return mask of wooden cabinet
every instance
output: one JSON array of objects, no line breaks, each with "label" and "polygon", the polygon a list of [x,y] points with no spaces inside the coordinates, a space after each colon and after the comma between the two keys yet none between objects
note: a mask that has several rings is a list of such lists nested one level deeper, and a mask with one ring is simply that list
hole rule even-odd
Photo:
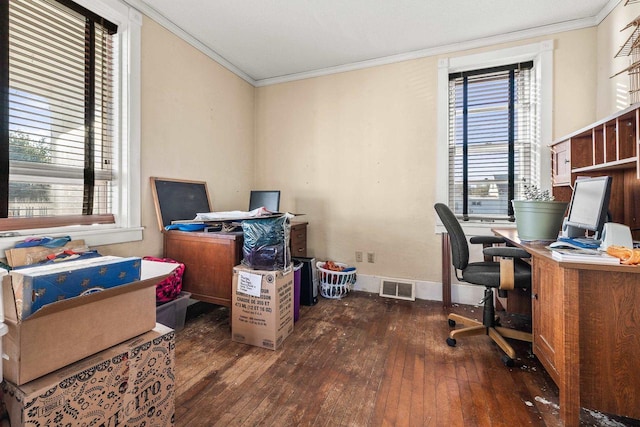
[{"label": "wooden cabinet", "polygon": [[559,368],[563,365],[559,359],[562,346],[563,326],[560,315],[563,311],[562,306],[562,288],[557,285],[559,272],[558,263],[543,257],[537,257],[532,260],[532,320],[535,327],[533,331],[533,351],[541,361],[556,384],[560,382],[560,375]]},{"label": "wooden cabinet", "polygon": [[552,177],[554,186],[565,185],[569,185],[571,182],[571,140],[564,140],[552,146],[552,164],[553,172]]},{"label": "wooden cabinet", "polygon": [[308,222],[292,222],[290,232],[290,248],[292,257],[307,257],[307,230]]},{"label": "wooden cabinet", "polygon": [[231,306],[231,291],[233,267],[241,263],[242,256],[243,232],[225,233],[213,233],[185,232],[172,230],[164,233],[164,256],[177,260],[185,264],[185,272],[183,278],[183,290],[192,293],[191,297],[198,300],[229,307]]},{"label": "wooden cabinet", "polygon": [[636,202],[640,194],[640,177],[638,157],[638,146],[640,139],[640,104],[636,104],[618,113],[559,139],[551,145],[553,193],[557,200],[569,201],[572,193],[571,186],[578,176],[597,176],[608,175],[612,177],[612,189],[610,205],[611,221],[627,225],[631,228],[634,239],[640,239],[640,202]]}]

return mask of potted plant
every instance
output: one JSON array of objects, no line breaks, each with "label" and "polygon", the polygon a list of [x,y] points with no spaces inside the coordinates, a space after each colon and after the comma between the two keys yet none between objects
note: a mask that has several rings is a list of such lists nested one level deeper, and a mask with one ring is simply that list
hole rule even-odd
[{"label": "potted plant", "polygon": [[514,209],[515,218],[519,239],[527,241],[537,240],[546,241],[556,241],[562,225],[568,203],[555,200],[548,190],[540,190],[536,185],[525,185],[524,200],[512,200],[512,205]]}]

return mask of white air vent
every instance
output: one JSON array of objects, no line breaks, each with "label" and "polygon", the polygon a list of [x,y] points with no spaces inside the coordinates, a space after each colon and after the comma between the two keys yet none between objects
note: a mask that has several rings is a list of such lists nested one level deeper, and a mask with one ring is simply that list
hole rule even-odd
[{"label": "white air vent", "polygon": [[379,296],[406,300],[415,301],[415,282],[399,282],[387,279],[381,279],[380,290]]}]

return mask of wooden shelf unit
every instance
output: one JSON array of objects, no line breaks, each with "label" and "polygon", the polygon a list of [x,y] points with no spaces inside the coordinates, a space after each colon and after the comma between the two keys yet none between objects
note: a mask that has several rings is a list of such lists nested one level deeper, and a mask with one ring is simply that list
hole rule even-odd
[{"label": "wooden shelf unit", "polygon": [[640,239],[640,201],[636,201],[640,195],[640,168],[639,164],[640,122],[640,104],[634,104],[628,108],[555,141],[551,144],[553,193],[557,200],[570,201],[574,181],[580,176],[599,176],[608,175],[613,178],[610,208],[613,222],[627,224],[632,230],[634,239]]},{"label": "wooden shelf unit", "polygon": [[640,126],[640,105],[636,104],[624,110],[619,113],[557,140],[551,145],[554,186],[570,185],[575,179],[575,174],[583,174],[593,171],[603,171],[623,169],[635,169],[638,178],[638,146]]}]

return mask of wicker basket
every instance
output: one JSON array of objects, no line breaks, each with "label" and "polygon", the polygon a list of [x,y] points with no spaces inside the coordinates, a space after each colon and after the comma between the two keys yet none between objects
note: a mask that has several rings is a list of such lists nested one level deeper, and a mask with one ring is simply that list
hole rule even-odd
[{"label": "wicker basket", "polygon": [[[323,268],[326,262],[317,262],[317,266],[319,279],[320,291],[321,296],[331,299],[339,299],[345,296],[349,293],[352,284],[354,284],[356,280],[356,269],[353,268],[343,272],[330,270]],[[338,266],[347,268],[347,264],[338,263],[334,263]]]}]

